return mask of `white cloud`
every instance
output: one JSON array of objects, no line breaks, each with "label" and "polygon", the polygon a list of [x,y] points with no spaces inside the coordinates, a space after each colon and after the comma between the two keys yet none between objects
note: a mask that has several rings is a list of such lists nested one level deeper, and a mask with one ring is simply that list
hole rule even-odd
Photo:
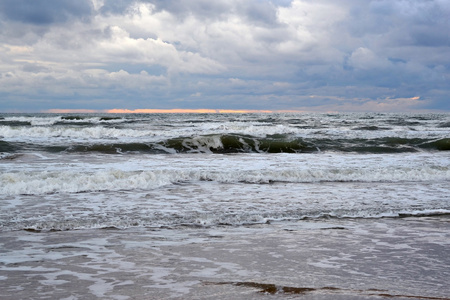
[{"label": "white cloud", "polygon": [[353,67],[357,69],[368,70],[377,69],[381,69],[389,67],[390,65],[389,61],[385,58],[377,55],[371,50],[367,48],[361,47],[353,51],[349,59],[349,64]]}]

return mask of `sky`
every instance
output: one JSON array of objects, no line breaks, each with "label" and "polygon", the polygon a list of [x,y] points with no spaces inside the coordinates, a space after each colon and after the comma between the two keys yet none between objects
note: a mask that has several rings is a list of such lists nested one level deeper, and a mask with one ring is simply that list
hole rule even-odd
[{"label": "sky", "polygon": [[450,111],[450,0],[171,0],[0,0],[0,112],[89,111],[118,111],[199,109],[333,112],[404,112]]}]

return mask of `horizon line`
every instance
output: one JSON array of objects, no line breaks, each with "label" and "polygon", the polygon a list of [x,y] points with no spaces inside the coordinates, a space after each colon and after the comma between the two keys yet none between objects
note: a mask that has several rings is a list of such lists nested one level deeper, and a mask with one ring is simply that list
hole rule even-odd
[{"label": "horizon line", "polygon": [[237,110],[229,109],[183,109],[176,108],[172,109],[132,109],[134,110],[126,109],[106,109],[102,110],[82,109],[51,109],[42,111],[40,112],[47,113],[113,113],[111,114],[118,113],[116,114],[123,113],[300,113],[306,111],[298,110],[266,110],[244,109]]}]

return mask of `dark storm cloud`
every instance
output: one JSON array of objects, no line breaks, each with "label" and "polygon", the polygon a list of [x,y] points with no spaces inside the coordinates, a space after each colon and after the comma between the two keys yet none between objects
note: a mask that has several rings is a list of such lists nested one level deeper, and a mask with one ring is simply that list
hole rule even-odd
[{"label": "dark storm cloud", "polygon": [[362,36],[366,36],[372,34],[385,34],[382,38],[383,44],[398,45],[412,45],[429,47],[450,45],[450,1],[431,0],[425,1],[408,0],[400,1],[382,0],[380,1],[370,1],[367,7],[361,6],[354,8],[350,18],[347,23],[351,31]]},{"label": "dark storm cloud", "polygon": [[413,44],[418,46],[431,47],[444,47],[442,46],[449,47],[450,45],[450,22],[448,30],[443,29],[438,31],[433,28],[427,27],[422,27],[416,28],[412,31],[410,36]]},{"label": "dark storm cloud", "polygon": [[35,1],[25,0],[2,0],[0,3],[0,13],[4,19],[17,22],[38,25],[48,25],[54,23],[62,23],[72,18],[82,19],[90,16],[92,12],[92,6],[91,1],[87,0],[39,0]]}]

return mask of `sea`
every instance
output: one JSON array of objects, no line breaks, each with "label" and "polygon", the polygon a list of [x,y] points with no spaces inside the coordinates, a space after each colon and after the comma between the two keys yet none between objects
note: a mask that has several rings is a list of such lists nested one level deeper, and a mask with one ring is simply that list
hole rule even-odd
[{"label": "sea", "polygon": [[422,299],[450,299],[450,113],[279,113],[61,114],[0,114],[0,299]]}]

